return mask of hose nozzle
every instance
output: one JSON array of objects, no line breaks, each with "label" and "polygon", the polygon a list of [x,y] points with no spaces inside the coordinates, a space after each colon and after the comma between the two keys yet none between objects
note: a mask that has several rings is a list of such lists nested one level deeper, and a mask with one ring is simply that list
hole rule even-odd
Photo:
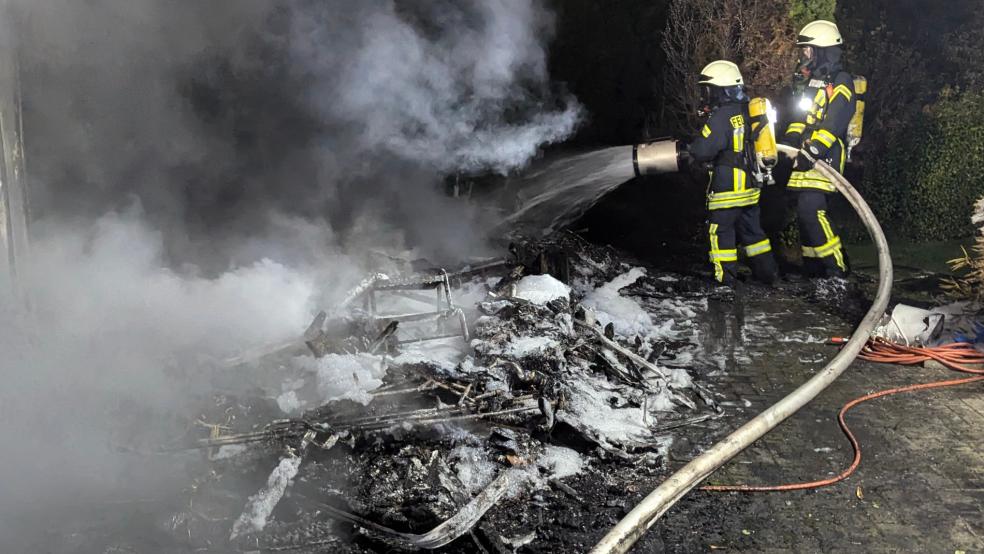
[{"label": "hose nozzle", "polygon": [[683,144],[673,139],[663,139],[652,142],[633,146],[633,164],[636,176],[654,175],[677,172],[681,169],[681,154],[683,150]]}]

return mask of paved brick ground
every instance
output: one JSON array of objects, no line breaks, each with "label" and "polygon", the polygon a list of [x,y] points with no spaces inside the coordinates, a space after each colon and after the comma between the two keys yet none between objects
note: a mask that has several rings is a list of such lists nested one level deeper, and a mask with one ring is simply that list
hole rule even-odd
[{"label": "paved brick ground", "polygon": [[[694,493],[678,505],[655,528],[640,550],[679,552],[719,550],[769,552],[984,552],[984,385],[974,384],[962,387],[892,396],[855,407],[847,418],[863,446],[863,462],[857,473],[846,481],[822,490],[754,495]],[[735,304],[712,301],[696,323],[710,350],[696,362],[727,405],[726,428],[731,430],[804,382],[836,352],[818,341],[834,332],[847,333],[852,327],[842,319],[798,298],[766,297],[754,294]],[[853,452],[836,424],[836,414],[846,401],[869,392],[913,383],[954,378],[954,373],[940,368],[904,367],[860,362],[818,399],[711,477],[710,482],[772,484],[833,476],[849,464]],[[671,466],[680,466],[725,430],[706,433],[694,430],[695,443],[681,439],[672,452]]]}]

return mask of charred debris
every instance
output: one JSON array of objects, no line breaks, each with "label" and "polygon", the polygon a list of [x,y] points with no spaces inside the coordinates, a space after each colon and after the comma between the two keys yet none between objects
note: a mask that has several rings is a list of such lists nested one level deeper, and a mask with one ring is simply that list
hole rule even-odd
[{"label": "charred debris", "polygon": [[684,345],[666,338],[635,301],[618,293],[625,287],[645,288],[651,298],[687,295],[685,283],[648,275],[611,250],[591,245],[569,233],[543,240],[514,242],[506,259],[485,261],[455,270],[423,269],[385,257],[385,270],[369,276],[338,305],[318,315],[301,338],[226,361],[214,378],[255,384],[256,395],[213,395],[178,448],[200,450],[204,455],[190,466],[193,479],[167,527],[181,542],[194,549],[257,551],[329,551],[420,550],[507,552],[548,547],[551,526],[586,526],[592,519],[573,517],[570,512],[591,513],[591,492],[578,487],[578,474],[611,472],[613,464],[649,474],[660,473],[672,436],[720,414],[712,394],[672,360]]}]

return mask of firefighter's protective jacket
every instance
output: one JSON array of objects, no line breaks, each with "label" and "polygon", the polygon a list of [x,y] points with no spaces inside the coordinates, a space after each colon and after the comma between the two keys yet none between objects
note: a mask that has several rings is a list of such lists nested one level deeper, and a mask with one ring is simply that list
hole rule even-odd
[{"label": "firefighter's protective jacket", "polygon": [[754,180],[749,177],[749,159],[745,149],[751,147],[747,139],[750,133],[748,107],[747,102],[734,102],[721,105],[712,112],[699,134],[689,146],[689,152],[695,161],[712,165],[708,206],[710,210],[716,210],[757,205],[761,192]]},{"label": "firefighter's protective jacket", "polygon": [[[810,82],[804,94],[808,107],[797,115],[789,125],[783,138],[782,143],[799,148],[805,147],[813,158],[826,162],[838,172],[843,173],[846,157],[846,144],[848,128],[856,109],[856,99],[853,76],[844,71],[837,71],[831,80],[814,79]],[[808,171],[794,171],[788,184],[789,189],[814,189],[829,192],[835,192],[835,186],[817,171],[812,169]]]}]

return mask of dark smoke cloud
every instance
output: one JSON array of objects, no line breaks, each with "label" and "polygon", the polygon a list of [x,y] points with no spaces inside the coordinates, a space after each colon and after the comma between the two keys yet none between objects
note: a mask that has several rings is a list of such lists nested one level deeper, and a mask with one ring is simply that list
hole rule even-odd
[{"label": "dark smoke cloud", "polygon": [[[34,239],[22,286],[32,309],[22,318],[24,302],[0,295],[0,350],[0,542],[57,525],[48,508],[84,505],[93,497],[125,498],[155,489],[174,467],[168,459],[119,454],[128,436],[157,437],[159,423],[180,414],[191,382],[174,379],[197,371],[195,360],[220,358],[247,347],[297,335],[317,309],[327,306],[363,274],[362,258],[367,249],[407,249],[435,259],[456,259],[481,252],[485,217],[478,208],[440,194],[442,178],[456,172],[507,172],[525,164],[541,144],[562,140],[575,129],[580,108],[550,86],[545,59],[553,21],[538,0],[385,1],[373,0],[14,0],[4,15],[2,32],[19,39]],[[7,515],[29,511],[34,529]]]}]

